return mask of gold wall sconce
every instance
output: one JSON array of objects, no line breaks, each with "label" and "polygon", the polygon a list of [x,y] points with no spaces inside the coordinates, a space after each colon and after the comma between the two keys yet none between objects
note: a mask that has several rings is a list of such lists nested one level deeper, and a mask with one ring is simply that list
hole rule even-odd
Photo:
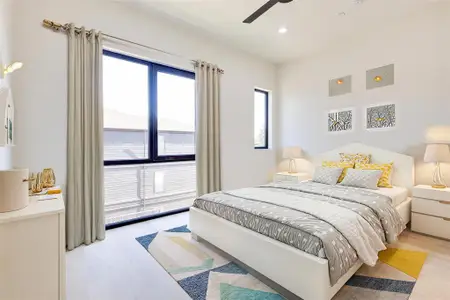
[{"label": "gold wall sconce", "polygon": [[341,85],[345,82],[344,81],[343,79],[339,79],[335,82],[339,85]]},{"label": "gold wall sconce", "polygon": [[380,76],[375,76],[374,79],[375,82],[380,82],[384,79]]},{"label": "gold wall sconce", "polygon": [[4,67],[1,63],[0,66],[0,78],[2,78],[2,79],[6,77],[6,75],[10,74],[19,69],[23,67],[23,63],[21,62],[14,62],[7,66],[5,65]]}]

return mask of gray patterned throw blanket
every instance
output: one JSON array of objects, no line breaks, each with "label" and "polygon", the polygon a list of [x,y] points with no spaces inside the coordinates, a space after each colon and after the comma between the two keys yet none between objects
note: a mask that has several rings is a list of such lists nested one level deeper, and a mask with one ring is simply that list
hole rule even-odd
[{"label": "gray patterned throw blanket", "polygon": [[193,206],[269,237],[316,256],[327,259],[329,263],[330,279],[332,286],[359,260],[373,267],[376,263],[379,251],[386,249],[385,244],[395,242],[404,228],[400,215],[392,205],[389,197],[362,189],[341,186],[337,185],[333,186],[310,182],[299,183],[275,183],[258,187],[212,193],[203,196],[196,199]]}]

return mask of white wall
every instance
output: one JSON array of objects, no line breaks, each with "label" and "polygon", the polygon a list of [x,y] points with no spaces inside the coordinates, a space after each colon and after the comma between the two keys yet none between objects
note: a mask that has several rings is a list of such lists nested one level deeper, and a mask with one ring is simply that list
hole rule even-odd
[{"label": "white wall", "polygon": [[[11,28],[12,16],[11,18],[12,13],[11,0],[0,0],[0,64],[4,64],[3,65],[11,63],[12,59],[12,43],[11,39],[12,27]],[[0,147],[0,170],[10,169],[12,161],[11,152],[12,148],[8,147]],[[0,78],[0,87],[10,87],[11,75],[3,79]]]},{"label": "white wall", "polygon": [[[420,15],[414,16],[373,33],[368,33],[363,37],[350,40],[329,48],[324,52],[308,59],[283,65],[279,68],[278,79],[280,98],[280,119],[279,124],[280,146],[299,145],[311,156],[347,143],[356,141],[415,156],[419,163],[423,158],[425,135],[425,131],[428,126],[440,124],[450,125],[450,8],[444,4],[428,11],[422,11]],[[379,132],[367,132],[364,128],[364,108],[370,104],[395,102],[397,113],[397,125],[394,130]],[[353,132],[342,134],[328,134],[326,112],[330,110],[349,107],[356,107],[356,127]],[[368,91],[365,87],[365,74],[366,70],[385,65],[395,63],[395,85]],[[328,80],[353,74],[353,93],[336,97],[328,97]],[[431,166],[417,163],[416,178],[418,182],[429,182]]]},{"label": "white wall", "polygon": [[[14,42],[15,56],[24,62],[24,67],[14,78],[13,86],[15,95],[17,124],[16,129],[17,144],[13,160],[15,165],[28,167],[35,172],[47,166],[55,169],[58,182],[64,183],[66,174],[66,117],[67,39],[64,35],[42,28],[41,23],[45,17],[61,23],[69,22],[101,30],[106,33],[183,55],[188,58],[201,59],[217,64],[225,70],[222,82],[222,100],[221,107],[223,186],[227,189],[264,183],[276,168],[276,158],[273,150],[253,150],[253,88],[257,86],[270,90],[275,89],[275,67],[252,56],[232,49],[197,33],[191,29],[158,16],[119,4],[101,1],[35,0],[14,1]],[[143,56],[177,66],[190,66],[186,60],[161,55],[138,49]]]}]

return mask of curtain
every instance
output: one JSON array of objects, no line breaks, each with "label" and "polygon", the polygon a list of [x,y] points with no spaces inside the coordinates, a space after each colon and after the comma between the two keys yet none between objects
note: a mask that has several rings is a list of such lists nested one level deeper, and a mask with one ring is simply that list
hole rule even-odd
[{"label": "curtain", "polygon": [[102,34],[94,31],[87,32],[83,27],[79,32],[72,24],[67,31],[69,43],[68,48],[68,113],[67,170],[66,227],[67,249],[71,250],[83,244],[89,245],[97,240],[102,240],[105,236],[104,213],[103,168],[103,116],[102,83]]},{"label": "curtain", "polygon": [[197,62],[195,67],[196,93],[196,157],[197,193],[199,196],[221,190],[221,185],[220,147],[220,82],[221,72],[218,67],[204,62]]}]

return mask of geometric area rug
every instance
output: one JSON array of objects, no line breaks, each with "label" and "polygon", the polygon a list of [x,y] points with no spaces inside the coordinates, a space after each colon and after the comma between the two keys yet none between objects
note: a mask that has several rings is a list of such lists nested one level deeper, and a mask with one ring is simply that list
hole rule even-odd
[{"label": "geometric area rug", "polygon": [[[186,225],[171,229],[136,238],[136,239],[153,257],[177,282],[193,300],[280,300],[285,299],[275,291],[251,275],[247,271],[220,255],[212,248],[191,238],[191,234]],[[353,299],[376,300],[380,299],[391,300],[407,300],[412,292],[421,268],[426,258],[426,253],[396,249],[389,249],[380,253],[380,259],[375,267],[363,266],[346,284],[336,295],[332,300],[344,300]]]}]

